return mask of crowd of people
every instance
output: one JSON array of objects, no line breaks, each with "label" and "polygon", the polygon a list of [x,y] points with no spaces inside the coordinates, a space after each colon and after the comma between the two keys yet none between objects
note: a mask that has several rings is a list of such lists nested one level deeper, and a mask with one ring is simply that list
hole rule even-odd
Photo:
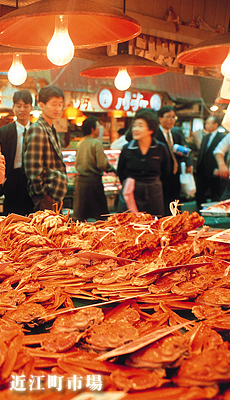
[{"label": "crowd of people", "polygon": [[[189,147],[180,127],[175,127],[176,115],[174,108],[170,106],[163,106],[157,113],[150,109],[138,109],[128,129],[121,128],[118,132],[119,138],[112,143],[111,148],[121,150],[116,171],[104,153],[104,148],[99,136],[99,120],[95,117],[89,117],[83,122],[82,129],[83,137],[77,146],[75,166],[77,171],[74,190],[73,217],[75,221],[85,221],[90,218],[97,219],[106,219],[109,213],[102,178],[103,172],[111,172],[119,178],[122,186],[116,210],[120,212],[128,210],[134,212],[143,211],[156,216],[170,215],[169,203],[180,200],[181,190],[180,184],[181,162],[186,164],[186,173],[193,174],[194,161],[190,151],[186,156],[181,150],[175,150],[175,144],[182,148]],[[67,191],[68,183],[66,169],[63,159],[59,136],[54,126],[54,122],[60,115],[64,107],[64,93],[59,87],[49,85],[42,88],[38,95],[38,104],[42,112],[35,124],[30,124],[30,113],[32,109],[32,96],[28,90],[16,91],[13,96],[13,110],[16,118],[14,122],[0,128],[0,195],[4,195],[3,216],[12,213],[27,215],[39,210],[52,209],[55,203],[60,208]],[[230,189],[229,170],[227,164],[227,154],[230,147],[230,132],[226,135],[218,131],[221,121],[219,117],[209,116],[205,123],[205,132],[199,140],[199,150],[195,168],[197,212],[206,200],[207,190],[212,201],[218,201],[230,198]]]}]

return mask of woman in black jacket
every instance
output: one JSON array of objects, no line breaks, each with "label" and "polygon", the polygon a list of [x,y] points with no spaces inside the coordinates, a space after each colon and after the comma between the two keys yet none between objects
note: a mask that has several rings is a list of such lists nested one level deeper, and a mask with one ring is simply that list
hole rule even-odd
[{"label": "woman in black jacket", "polygon": [[157,119],[153,110],[147,109],[142,109],[137,112],[133,120],[132,127],[132,135],[133,139],[123,147],[119,158],[117,172],[123,187],[123,194],[126,201],[127,208],[131,211],[144,211],[152,215],[161,216],[164,214],[163,195],[161,179],[166,177],[170,171],[170,156],[166,145],[158,141],[154,137],[158,128],[158,124]]}]

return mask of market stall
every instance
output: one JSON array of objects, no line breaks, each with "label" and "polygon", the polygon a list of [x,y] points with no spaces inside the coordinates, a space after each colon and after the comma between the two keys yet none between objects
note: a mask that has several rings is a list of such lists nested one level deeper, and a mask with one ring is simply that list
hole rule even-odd
[{"label": "market stall", "polygon": [[79,399],[108,394],[109,399],[197,399],[229,399],[230,368],[229,333],[230,328],[229,311],[230,302],[229,275],[229,237],[212,238],[214,232],[203,226],[204,218],[195,212],[178,214],[174,207],[172,216],[157,220],[145,213],[114,214],[105,221],[98,221],[93,224],[75,223],[68,217],[49,210],[36,213],[27,218],[12,214],[0,220],[1,244],[0,298],[1,360],[0,370],[1,386],[0,399],[17,400],[23,391],[23,399],[54,399]]},{"label": "market stall", "polygon": [[[75,181],[75,177],[77,172],[75,169],[75,162],[76,150],[72,149],[66,149],[62,150],[63,158],[66,168],[68,180],[68,186],[67,193],[64,200],[64,207],[71,209],[73,208],[74,187]],[[103,175],[102,180],[107,201],[109,211],[115,211],[115,202],[118,195],[118,192],[121,187],[120,183],[118,178],[114,176],[114,173],[108,173],[104,172]],[[115,168],[117,167],[118,159],[120,154],[120,150],[113,150],[103,150],[108,159],[110,164]]]}]

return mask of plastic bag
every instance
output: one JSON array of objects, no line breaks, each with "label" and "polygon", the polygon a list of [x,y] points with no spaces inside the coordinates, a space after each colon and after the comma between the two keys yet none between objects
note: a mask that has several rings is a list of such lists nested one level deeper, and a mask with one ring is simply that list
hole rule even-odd
[{"label": "plastic bag", "polygon": [[194,177],[192,174],[188,173],[186,173],[186,166],[185,162],[182,162],[181,165],[180,183],[181,187],[181,193],[182,193],[189,196],[193,196],[196,192],[196,187]]},{"label": "plastic bag", "polygon": [[124,185],[122,193],[125,200],[126,204],[128,208],[131,212],[138,212],[138,209],[135,201],[134,194],[135,184],[135,180],[132,178],[127,178]]}]

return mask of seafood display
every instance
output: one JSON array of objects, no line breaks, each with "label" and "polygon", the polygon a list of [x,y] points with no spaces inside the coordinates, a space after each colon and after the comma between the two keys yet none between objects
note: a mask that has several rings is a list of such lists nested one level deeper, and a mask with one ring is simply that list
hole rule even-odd
[{"label": "seafood display", "polygon": [[[208,240],[212,233],[204,224],[204,218],[195,212],[174,213],[168,217],[157,219],[146,213],[126,213],[110,215],[106,221],[99,221],[90,224],[73,222],[69,215],[64,216],[57,211],[44,210],[26,217],[11,214],[0,219],[0,400],[22,398],[26,400],[34,399],[45,400],[55,398],[68,400],[94,390],[119,394],[124,400],[151,399],[173,400],[206,399],[225,400],[229,399],[230,367],[230,347],[229,342],[230,320],[230,249],[228,244]],[[36,377],[40,391],[31,389]],[[69,385],[56,386],[64,379]],[[93,385],[89,384],[90,376],[94,377]]]}]

